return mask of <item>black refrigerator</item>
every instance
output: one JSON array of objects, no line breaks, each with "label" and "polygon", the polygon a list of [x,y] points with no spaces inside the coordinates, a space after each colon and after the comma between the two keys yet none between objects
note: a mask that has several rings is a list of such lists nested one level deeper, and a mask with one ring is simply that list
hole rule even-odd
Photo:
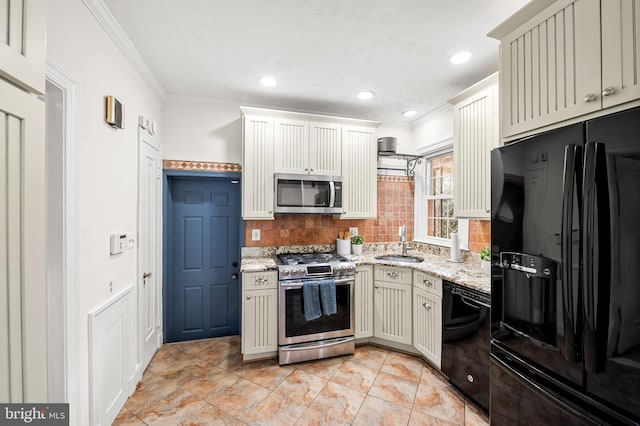
[{"label": "black refrigerator", "polygon": [[493,150],[491,158],[492,211],[491,238],[492,263],[491,350],[491,423],[497,425],[640,424],[640,109],[632,109],[530,137]]}]

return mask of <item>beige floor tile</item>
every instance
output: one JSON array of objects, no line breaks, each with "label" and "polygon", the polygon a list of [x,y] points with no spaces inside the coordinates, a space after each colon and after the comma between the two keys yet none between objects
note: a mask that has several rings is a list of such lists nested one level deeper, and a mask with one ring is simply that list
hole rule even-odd
[{"label": "beige floor tile", "polygon": [[240,378],[238,381],[206,397],[208,402],[225,411],[237,418],[241,419],[248,415],[270,392],[268,389],[251,382]]},{"label": "beige floor tile", "polygon": [[356,391],[335,383],[329,381],[309,407],[321,413],[321,424],[351,423],[356,415],[365,398],[366,394]]},{"label": "beige floor tile", "polygon": [[145,409],[161,400],[168,395],[178,389],[178,384],[174,381],[167,380],[159,376],[152,374],[145,374],[145,376],[138,386],[133,395],[129,397],[125,404],[124,409],[126,409],[137,415]]},{"label": "beige floor tile", "polygon": [[353,356],[348,360],[351,362],[362,365],[369,368],[374,369],[379,371],[388,356],[390,352],[389,350],[370,345],[366,345],[357,347]]},{"label": "beige floor tile", "polygon": [[149,407],[137,416],[143,421],[148,424],[159,425],[177,425],[204,406],[206,403],[205,401],[192,395],[184,390],[178,389]]},{"label": "beige floor tile", "polygon": [[454,424],[432,416],[413,410],[408,424],[410,426],[453,426]]},{"label": "beige floor tile", "polygon": [[414,411],[419,411],[425,414],[435,417],[457,424],[464,424],[464,400],[458,393],[450,388],[443,388],[420,384],[417,393],[413,407]]},{"label": "beige floor tile", "polygon": [[381,371],[390,374],[409,380],[419,382],[424,364],[422,360],[414,356],[397,353],[390,353],[382,366]]},{"label": "beige floor tile", "polygon": [[192,341],[179,343],[175,344],[179,350],[188,354],[194,355],[202,351],[208,350],[211,345],[215,343],[218,339],[201,339],[203,340]]},{"label": "beige floor tile", "polygon": [[376,370],[361,365],[346,361],[341,366],[332,377],[331,381],[361,392],[367,393],[375,380],[378,373]]},{"label": "beige floor tile", "polygon": [[422,370],[422,373],[420,377],[420,383],[431,386],[442,387],[446,388],[450,386],[448,380],[440,372],[434,371],[433,367],[425,365]]},{"label": "beige floor tile", "polygon": [[250,425],[261,425],[270,426],[291,425],[295,423],[306,410],[307,407],[291,400],[282,395],[272,392],[257,405],[247,416],[245,422]]},{"label": "beige floor tile", "polygon": [[222,410],[210,404],[206,404],[205,406],[182,422],[180,426],[236,426],[242,426],[246,424],[228,414]]},{"label": "beige floor tile", "polygon": [[327,423],[323,423],[324,416],[319,412],[308,407],[306,410],[294,425],[299,426],[323,426],[329,424],[333,426],[337,426],[348,425],[347,423],[341,423],[334,421]]},{"label": "beige floor tile", "polygon": [[381,371],[378,375],[369,393],[369,395],[377,397],[386,401],[411,409],[413,404],[418,386],[418,382],[405,379],[400,377],[385,373]]},{"label": "beige floor tile", "polygon": [[294,367],[290,366],[279,366],[277,360],[264,360],[266,361],[261,361],[245,364],[244,368],[236,370],[235,374],[245,379],[271,390],[275,389],[286,377],[294,371]]},{"label": "beige floor tile", "polygon": [[275,392],[279,393],[295,401],[308,405],[313,401],[326,384],[327,380],[309,373],[297,369],[283,380],[275,390]]},{"label": "beige floor tile", "polygon": [[325,379],[330,379],[333,375],[340,367],[345,360],[345,357],[335,357],[333,358],[324,359],[316,361],[310,361],[302,363],[296,364],[295,365],[296,368],[306,372],[312,374],[319,376]]},{"label": "beige floor tile", "polygon": [[391,403],[372,396],[367,396],[352,424],[355,426],[368,426],[372,425],[381,426],[407,425],[411,414],[411,410]]},{"label": "beige floor tile", "polygon": [[187,371],[180,377],[177,383],[179,387],[196,396],[203,398],[224,388],[240,380],[240,378],[226,371],[214,366],[210,366],[202,370]]},{"label": "beige floor tile", "polygon": [[118,415],[111,426],[144,426],[145,424],[130,411],[124,408]]},{"label": "beige floor tile", "polygon": [[485,413],[478,408],[470,401],[466,400],[465,403],[465,407],[464,426],[489,426],[489,420]]}]

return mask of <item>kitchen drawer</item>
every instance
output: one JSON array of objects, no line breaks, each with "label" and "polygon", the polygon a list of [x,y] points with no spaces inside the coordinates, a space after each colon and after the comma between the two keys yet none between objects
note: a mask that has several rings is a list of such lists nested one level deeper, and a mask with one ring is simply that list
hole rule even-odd
[{"label": "kitchen drawer", "polygon": [[276,288],[278,283],[277,276],[277,271],[266,271],[264,272],[245,272],[243,275],[243,290],[258,290]]},{"label": "kitchen drawer", "polygon": [[410,285],[412,278],[412,270],[409,268],[395,267],[393,266],[375,265],[374,281],[383,281],[397,283],[406,284]]},{"label": "kitchen drawer", "polygon": [[442,295],[442,279],[438,277],[422,272],[414,271],[414,276],[413,283],[414,287],[419,288],[441,297]]}]

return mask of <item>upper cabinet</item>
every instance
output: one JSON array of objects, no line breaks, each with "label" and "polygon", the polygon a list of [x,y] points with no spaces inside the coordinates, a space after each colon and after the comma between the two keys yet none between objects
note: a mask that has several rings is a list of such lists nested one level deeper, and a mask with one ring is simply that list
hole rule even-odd
[{"label": "upper cabinet", "polygon": [[356,126],[343,126],[342,133],[343,145],[342,149],[343,179],[343,212],[341,219],[357,219],[376,218],[377,214],[377,143],[375,128]]},{"label": "upper cabinet", "polygon": [[4,0],[0,9],[0,60],[0,77],[9,81],[30,92],[41,94],[45,93],[45,78],[44,73],[46,58],[46,13],[44,0],[12,0],[8,2]]},{"label": "upper cabinet", "polygon": [[370,121],[246,107],[241,107],[243,118],[243,149],[242,210],[244,219],[273,219],[274,173],[281,173],[343,176],[342,200],[344,209],[341,219],[376,218],[377,198],[377,149],[375,132],[380,123]]},{"label": "upper cabinet", "polygon": [[498,74],[496,73],[448,100],[453,104],[454,120],[454,210],[454,215],[459,218],[490,218],[490,151],[499,145],[499,123]]},{"label": "upper cabinet", "polygon": [[637,27],[640,22],[640,14],[633,0],[537,0],[530,3],[494,30],[488,34],[501,41],[500,77],[502,136],[508,138],[535,130],[545,130],[555,124],[593,113],[597,116],[603,109],[640,99],[637,70],[640,50]]},{"label": "upper cabinet", "polygon": [[286,119],[278,119],[275,123],[275,172],[280,173],[309,174],[339,176],[341,172],[341,125]]}]

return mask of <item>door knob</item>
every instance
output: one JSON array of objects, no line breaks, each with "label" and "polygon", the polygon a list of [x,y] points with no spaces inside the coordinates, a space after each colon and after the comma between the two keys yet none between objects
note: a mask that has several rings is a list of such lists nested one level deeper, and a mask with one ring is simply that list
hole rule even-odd
[{"label": "door knob", "polygon": [[152,275],[152,273],[150,272],[146,272],[148,273],[143,273],[143,286],[146,286],[146,279],[151,277]]},{"label": "door knob", "polygon": [[231,277],[234,281],[235,280],[238,278],[238,275],[234,273],[234,274],[231,275]]}]

